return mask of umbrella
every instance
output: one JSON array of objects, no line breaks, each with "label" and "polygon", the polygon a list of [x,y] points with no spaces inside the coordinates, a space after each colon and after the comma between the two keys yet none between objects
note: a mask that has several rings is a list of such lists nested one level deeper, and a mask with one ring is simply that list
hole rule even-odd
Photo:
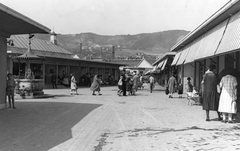
[{"label": "umbrella", "polygon": [[221,78],[227,75],[231,75],[237,78],[238,79],[240,78],[238,78],[240,75],[240,73],[237,69],[233,68],[225,68],[227,69],[223,69],[219,74],[219,80],[223,79]]}]

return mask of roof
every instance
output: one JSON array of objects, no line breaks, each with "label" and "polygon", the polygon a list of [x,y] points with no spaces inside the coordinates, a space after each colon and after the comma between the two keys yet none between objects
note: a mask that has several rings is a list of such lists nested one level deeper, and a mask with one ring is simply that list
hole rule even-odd
[{"label": "roof", "polygon": [[4,5],[0,3],[0,14],[1,22],[0,26],[1,32],[3,35],[4,33],[6,37],[9,37],[10,35],[21,34],[40,33],[49,33],[50,31],[50,29],[46,27],[27,17],[23,15]]},{"label": "roof", "polygon": [[143,58],[138,64],[137,67],[142,68],[153,68],[153,67],[147,60]]},{"label": "roof", "polygon": [[171,48],[170,50],[173,51],[177,51],[184,47],[190,43],[195,39],[208,31],[214,27],[228,18],[234,14],[239,11],[240,1],[238,0],[231,0],[227,3],[221,8],[206,20],[195,29],[188,34]]},{"label": "roof", "polygon": [[[69,54],[67,55],[73,54],[60,46],[54,44],[49,41],[42,40],[34,38],[32,38],[31,45],[31,50],[45,51],[50,52],[56,53]],[[9,46],[12,47],[23,48],[28,49],[28,47],[29,39],[27,37],[21,36],[12,36],[10,37],[13,41],[14,46]]]},{"label": "roof", "polygon": [[175,56],[176,52],[166,52],[162,57],[157,60],[152,64],[153,66],[164,60],[170,56]]},{"label": "roof", "polygon": [[139,63],[141,60],[120,60],[114,59],[110,61],[113,61],[111,62],[119,63],[132,67],[136,67]]}]

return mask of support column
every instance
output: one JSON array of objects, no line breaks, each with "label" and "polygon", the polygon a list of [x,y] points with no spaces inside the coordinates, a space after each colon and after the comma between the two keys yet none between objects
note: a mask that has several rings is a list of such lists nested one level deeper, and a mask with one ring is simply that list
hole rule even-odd
[{"label": "support column", "polygon": [[0,37],[0,71],[1,69],[0,76],[0,80],[1,78],[0,83],[1,87],[0,88],[0,109],[1,109],[5,107],[6,97],[6,87],[7,71],[7,47],[6,38],[5,38],[1,36]]}]

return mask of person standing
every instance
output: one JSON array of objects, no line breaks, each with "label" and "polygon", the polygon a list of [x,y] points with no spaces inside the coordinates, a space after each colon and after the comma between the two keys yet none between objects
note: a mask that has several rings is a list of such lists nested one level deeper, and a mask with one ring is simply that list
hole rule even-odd
[{"label": "person standing", "polygon": [[155,80],[152,74],[151,73],[149,79],[150,89],[150,93],[152,93],[154,86]]},{"label": "person standing", "polygon": [[124,69],[122,72],[122,78],[123,76],[122,81],[122,86],[123,96],[128,96],[126,95],[127,87],[127,80],[126,82],[127,79],[126,74]]},{"label": "person standing", "polygon": [[132,92],[133,94],[131,95],[135,95],[137,91],[138,87],[139,78],[138,73],[137,75],[135,71],[132,79],[133,81]]},{"label": "person standing", "polygon": [[100,75],[96,74],[93,79],[93,81],[91,85],[90,90],[94,91],[93,92],[92,95],[96,95],[95,93],[97,90],[98,94],[99,95],[103,95],[99,92],[101,91],[100,87],[101,83]]},{"label": "person standing", "polygon": [[193,86],[191,82],[191,78],[189,76],[187,79],[186,90],[186,92],[193,92]]},{"label": "person standing", "polygon": [[236,104],[237,96],[237,81],[236,77],[235,77],[231,75],[227,75],[223,77],[220,82],[221,93],[220,98],[218,111],[222,113],[223,117],[223,118],[222,122],[226,123],[227,122],[226,117],[228,113],[228,122],[231,123],[233,122],[232,118],[232,114],[236,114],[237,110]]},{"label": "person standing", "polygon": [[13,78],[11,73],[8,73],[7,76],[7,87],[6,87],[8,99],[9,104],[9,108],[11,108],[12,105],[13,109],[16,109],[15,104],[14,95],[14,91],[16,84],[16,82]]},{"label": "person standing", "polygon": [[57,83],[56,85],[57,81],[57,78],[54,72],[52,72],[51,79],[51,81],[53,89],[57,89]]},{"label": "person standing", "polygon": [[[203,77],[202,83],[203,89],[202,98],[203,96],[203,110],[206,110],[206,121],[210,121],[209,112],[209,111],[218,111],[218,106],[217,89],[217,78],[214,72],[214,69],[216,69],[216,66],[214,65],[210,65],[208,70],[206,72]],[[221,120],[221,118],[219,112],[217,112],[219,120]]]},{"label": "person standing", "polygon": [[70,94],[72,95],[76,94],[75,95],[79,94],[77,92],[77,82],[75,78],[75,74],[73,72],[71,75],[71,87]]},{"label": "person standing", "polygon": [[175,76],[175,74],[174,74],[169,78],[168,83],[169,95],[170,93],[169,98],[173,98],[173,94],[175,91],[175,87],[177,86],[177,82]]},{"label": "person standing", "polygon": [[117,94],[120,96],[123,91],[122,90],[123,80],[123,76],[121,75],[119,80],[118,83],[118,90]]}]

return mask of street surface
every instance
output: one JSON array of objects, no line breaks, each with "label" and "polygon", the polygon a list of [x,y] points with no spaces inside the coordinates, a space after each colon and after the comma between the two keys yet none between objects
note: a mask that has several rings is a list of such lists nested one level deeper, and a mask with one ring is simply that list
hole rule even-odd
[{"label": "street surface", "polygon": [[127,96],[125,97],[117,95],[117,87],[102,87],[102,96],[92,96],[89,88],[81,88],[78,90],[79,94],[74,96],[69,95],[70,89],[58,89],[54,90],[48,89],[44,91],[47,94],[54,94],[55,98],[33,99],[17,100],[16,105],[17,109],[6,109],[0,110],[0,151],[103,151],[231,151],[240,150],[240,121],[238,120],[232,124],[218,122],[216,112],[210,112],[211,122],[205,122],[205,113],[200,106],[193,106],[187,105],[187,98],[180,99],[176,93],[173,99],[168,98],[160,86],[156,86],[152,94],[149,91],[149,86],[146,84],[144,89],[138,91],[136,96]]}]

